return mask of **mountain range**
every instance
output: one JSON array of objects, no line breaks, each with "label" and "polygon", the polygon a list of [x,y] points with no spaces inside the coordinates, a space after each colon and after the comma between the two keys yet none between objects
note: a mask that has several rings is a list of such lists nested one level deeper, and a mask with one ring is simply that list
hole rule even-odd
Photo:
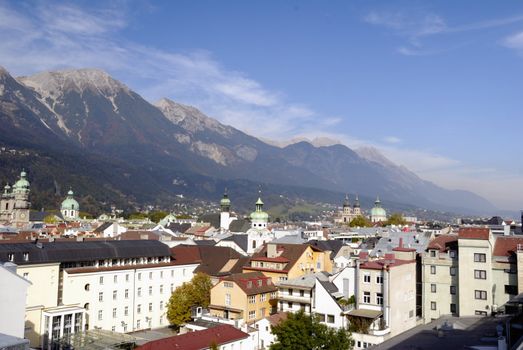
[{"label": "mountain range", "polygon": [[260,185],[265,193],[290,195],[310,200],[343,201],[343,193],[359,194],[364,198],[379,196],[388,201],[423,208],[464,213],[486,213],[497,210],[489,201],[471,192],[445,189],[422,179],[404,167],[396,165],[373,148],[354,149],[326,140],[311,143],[303,140],[277,145],[259,139],[207,116],[197,109],[165,98],[152,104],[125,85],[99,69],[81,69],[39,73],[31,76],[14,77],[0,67],[0,145],[8,149],[23,150],[23,157],[3,152],[0,156],[0,179],[3,183],[14,178],[22,166],[28,170],[35,189],[35,206],[53,206],[70,185],[83,197],[83,202],[124,205],[154,204],[166,207],[179,194],[205,199],[218,199],[226,186],[237,197],[254,197]]}]

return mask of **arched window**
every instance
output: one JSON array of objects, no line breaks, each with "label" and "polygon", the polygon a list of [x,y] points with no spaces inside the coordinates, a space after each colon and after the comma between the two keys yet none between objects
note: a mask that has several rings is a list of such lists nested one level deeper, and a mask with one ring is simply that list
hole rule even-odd
[{"label": "arched window", "polygon": [[[90,284],[86,284],[84,288],[86,290],[84,291],[89,291],[90,289]],[[88,305],[87,303],[86,305]]]},{"label": "arched window", "polygon": [[85,310],[89,310],[89,303],[85,303],[87,304],[84,304],[84,308]]},{"label": "arched window", "polygon": [[9,208],[9,203],[6,203],[5,208],[5,210],[8,210]]}]

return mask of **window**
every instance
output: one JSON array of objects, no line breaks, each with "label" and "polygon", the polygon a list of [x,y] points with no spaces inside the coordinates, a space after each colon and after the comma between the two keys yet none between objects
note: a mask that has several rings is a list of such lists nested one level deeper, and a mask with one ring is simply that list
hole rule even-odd
[{"label": "window", "polygon": [[163,294],[163,285],[160,285],[159,291],[160,289],[160,294]]},{"label": "window", "polygon": [[474,278],[477,279],[486,279],[486,270],[474,270]]},{"label": "window", "polygon": [[292,302],[288,302],[288,308],[291,309],[293,308],[293,303]]},{"label": "window", "polygon": [[436,251],[434,250],[430,250],[430,257],[436,257]]},{"label": "window", "polygon": [[174,277],[174,270],[171,270],[171,277]]},{"label": "window", "polygon": [[449,255],[451,259],[455,259],[457,256],[457,252],[453,250],[451,250],[450,252],[449,250]]},{"label": "window", "polygon": [[487,316],[487,312],[486,311],[476,310],[475,311],[475,315],[483,316]]},{"label": "window", "polygon": [[86,284],[84,287],[85,291],[89,291],[90,289],[90,284]]},{"label": "window", "polygon": [[331,323],[331,324],[335,322],[335,316],[333,315],[327,315],[327,323]]},{"label": "window", "polygon": [[103,310],[99,310],[98,313],[98,320],[102,320],[103,318]]},{"label": "window", "polygon": [[113,313],[112,314],[113,318],[116,318],[117,316],[117,308],[113,308]]},{"label": "window", "polygon": [[113,327],[111,328],[112,332],[115,332],[116,328],[115,326],[111,326]]},{"label": "window", "polygon": [[251,295],[250,297],[249,295],[249,303],[252,304],[256,303],[256,297],[255,295]]},{"label": "window", "polygon": [[29,274],[30,273],[24,272],[23,274],[23,278],[27,279]]},{"label": "window", "polygon": [[128,316],[128,306],[125,306],[124,311],[124,316]]},{"label": "window", "polygon": [[149,312],[152,312],[153,308],[153,304],[151,303],[149,303]]},{"label": "window", "polygon": [[436,274],[436,267],[435,265],[431,265],[430,268],[430,273],[432,274]]},{"label": "window", "polygon": [[455,295],[456,293],[456,286],[450,286],[450,293],[451,295]]},{"label": "window", "polygon": [[160,271],[160,278],[163,278],[163,271]]},{"label": "window", "polygon": [[454,303],[450,304],[450,312],[452,313],[456,313],[456,304],[452,304]]},{"label": "window", "polygon": [[129,289],[125,289],[125,294],[124,294],[126,299],[128,299],[129,295]]},{"label": "window", "polygon": [[431,291],[432,293],[436,293],[436,284],[431,284]]},{"label": "window", "polygon": [[12,262],[14,261],[14,255],[13,253],[9,253],[8,256],[8,260]]},{"label": "window", "polygon": [[114,283],[117,283],[118,281],[118,276],[116,275],[114,275],[113,280]]},{"label": "window", "polygon": [[376,293],[376,304],[381,305],[383,305],[383,294],[381,293]]},{"label": "window", "polygon": [[228,294],[228,292],[225,296],[225,304],[226,306],[230,306],[231,304],[231,294]]},{"label": "window", "polygon": [[277,292],[271,292],[271,299],[275,299],[277,296]]},{"label": "window", "polygon": [[25,252],[27,253],[23,253],[23,259],[24,261],[28,261],[29,259],[29,253]]},{"label": "window", "polygon": [[153,292],[153,287],[151,286],[150,285],[148,289],[149,295],[150,296],[151,296]]},{"label": "window", "polygon": [[293,294],[293,289],[288,289],[288,293],[291,297]]},{"label": "window", "polygon": [[431,310],[436,310],[437,306],[436,302],[432,301],[431,304]]},{"label": "window", "polygon": [[101,276],[99,278],[99,284],[102,285],[103,285],[103,282],[104,278],[105,277]]},{"label": "window", "polygon": [[160,301],[159,307],[160,305],[160,310],[163,310],[164,306],[163,301]]},{"label": "window", "polygon": [[518,293],[518,286],[516,285],[506,285],[504,286],[505,290],[505,293],[508,294],[513,295],[517,295]]},{"label": "window", "polygon": [[486,300],[487,298],[487,292],[482,290],[475,290],[475,299],[482,300]]},{"label": "window", "polygon": [[325,314],[317,313],[316,315],[320,323],[321,322],[325,322]]},{"label": "window", "polygon": [[141,312],[141,304],[138,304],[137,307],[137,313],[140,314]]},{"label": "window", "polygon": [[249,311],[248,315],[248,319],[255,319],[256,317],[256,311],[254,310],[250,310],[252,311]]},{"label": "window", "polygon": [[300,296],[303,297],[304,297],[305,291],[304,290],[300,290]]},{"label": "window", "polygon": [[370,303],[370,292],[364,292],[363,301],[365,303]]},{"label": "window", "polygon": [[113,300],[116,300],[117,298],[117,292],[115,289],[113,292]]},{"label": "window", "polygon": [[286,281],[287,279],[287,277],[285,276],[280,276],[279,279],[280,283],[282,281]]},{"label": "window", "polygon": [[129,282],[129,274],[126,274],[126,278],[125,276],[126,282]]},{"label": "window", "polygon": [[224,283],[224,287],[227,288],[233,288],[233,284],[234,283],[225,281]]},{"label": "window", "polygon": [[474,253],[474,262],[486,262],[486,254],[484,253]]},{"label": "window", "polygon": [[260,318],[264,318],[266,314],[266,308],[262,308],[260,309],[259,310],[259,316]]},{"label": "window", "polygon": [[376,283],[379,284],[383,284],[383,276],[379,275],[380,276],[376,276]]},{"label": "window", "polygon": [[140,282],[141,278],[141,273],[138,273],[138,279]]},{"label": "window", "polygon": [[450,274],[451,276],[455,276],[456,274],[456,267],[450,267]]},{"label": "window", "polygon": [[153,272],[149,272],[149,279],[152,279],[153,275]]},{"label": "window", "polygon": [[141,297],[142,292],[141,294],[141,288],[138,288],[137,291],[137,296],[140,297]]},{"label": "window", "polygon": [[140,329],[141,324],[141,320],[137,320],[137,329]]},{"label": "window", "polygon": [[103,302],[103,292],[99,292],[99,302]]},{"label": "window", "polygon": [[363,280],[364,283],[370,283],[371,279],[371,278],[370,274],[366,274],[362,277],[364,277]]},{"label": "window", "polygon": [[260,295],[260,302],[265,302],[267,298],[267,294],[265,293],[261,294]]},{"label": "window", "polygon": [[170,292],[172,293],[174,290],[174,284],[171,284],[170,287]]}]

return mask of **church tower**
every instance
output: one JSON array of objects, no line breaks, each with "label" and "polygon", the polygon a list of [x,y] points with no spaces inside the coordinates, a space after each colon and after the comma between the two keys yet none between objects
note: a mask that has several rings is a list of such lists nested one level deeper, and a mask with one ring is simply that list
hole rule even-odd
[{"label": "church tower", "polygon": [[342,218],[342,222],[345,223],[349,223],[352,219],[352,207],[351,207],[349,199],[348,194],[346,194],[344,204],[343,202]]},{"label": "church tower", "polygon": [[225,191],[223,195],[223,197],[220,201],[220,228],[223,230],[229,230],[230,222],[231,224],[230,212],[231,202],[229,198],[228,199],[227,189],[225,189]]},{"label": "church tower", "polygon": [[18,227],[23,227],[29,223],[30,202],[29,201],[30,185],[26,177],[27,173],[23,170],[21,171],[19,180],[14,184],[12,192],[14,196],[14,205],[12,215],[12,224]]},{"label": "church tower", "polygon": [[354,217],[356,217],[362,215],[361,210],[359,199],[358,195],[356,195],[355,202],[353,206],[353,213]]},{"label": "church tower", "polygon": [[255,205],[256,207],[255,211],[250,214],[251,222],[251,228],[256,229],[265,229],[267,228],[268,220],[268,215],[267,213],[263,211],[263,206],[264,204],[260,197],[259,197]]}]

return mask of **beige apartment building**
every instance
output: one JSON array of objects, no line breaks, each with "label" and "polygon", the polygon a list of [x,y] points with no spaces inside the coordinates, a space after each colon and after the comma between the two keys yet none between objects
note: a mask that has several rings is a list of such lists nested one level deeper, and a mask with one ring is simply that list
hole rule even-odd
[{"label": "beige apartment building", "polygon": [[356,303],[355,308],[347,313],[349,325],[355,343],[354,349],[363,349],[378,344],[407,330],[416,326],[416,250],[400,247],[395,250],[393,254],[386,254],[384,258],[373,260],[369,259],[367,253],[361,253],[357,263],[356,278]]},{"label": "beige apartment building", "polygon": [[245,273],[233,274],[229,276],[221,278],[219,282],[211,289],[211,295],[209,309],[211,314],[228,319],[242,319],[247,323],[253,323],[270,315],[275,311],[277,300],[277,288],[273,283],[271,278],[264,275],[260,272]]},{"label": "beige apartment building", "polygon": [[422,259],[423,316],[425,323],[443,316],[453,314],[459,316],[485,316],[490,315],[512,298],[522,292],[523,244],[523,237],[495,235],[487,228],[479,227],[460,228],[458,235],[447,234],[436,237],[429,245]]}]

